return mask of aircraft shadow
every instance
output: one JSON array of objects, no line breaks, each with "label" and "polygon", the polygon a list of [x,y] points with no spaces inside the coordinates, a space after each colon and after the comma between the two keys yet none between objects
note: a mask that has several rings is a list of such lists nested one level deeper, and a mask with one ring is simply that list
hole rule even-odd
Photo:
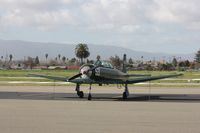
[{"label": "aircraft shadow", "polygon": [[[111,94],[97,93],[99,94],[95,94],[91,95],[93,96],[92,100],[95,101],[125,101],[130,102],[139,101],[144,102],[142,101],[161,102],[200,102],[200,94],[131,94],[126,100],[122,99],[122,98],[121,94]],[[0,92],[0,99],[13,99],[32,100],[60,100],[83,101],[87,101],[87,94],[85,94],[85,97],[81,99],[77,97],[76,93],[58,93],[40,92]]]}]

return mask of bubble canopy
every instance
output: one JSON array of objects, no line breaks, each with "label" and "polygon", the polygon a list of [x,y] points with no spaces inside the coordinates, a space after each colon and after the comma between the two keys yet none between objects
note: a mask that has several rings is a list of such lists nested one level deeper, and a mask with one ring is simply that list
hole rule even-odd
[{"label": "bubble canopy", "polygon": [[100,66],[108,68],[113,68],[112,64],[106,61],[102,61],[99,63],[99,67]]}]

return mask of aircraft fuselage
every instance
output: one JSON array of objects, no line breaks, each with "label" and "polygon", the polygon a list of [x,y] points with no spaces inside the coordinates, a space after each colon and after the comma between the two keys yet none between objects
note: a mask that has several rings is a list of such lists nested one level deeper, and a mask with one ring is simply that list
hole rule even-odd
[{"label": "aircraft fuselage", "polygon": [[85,65],[80,68],[80,73],[82,73],[82,76],[80,77],[84,78],[97,79],[115,79],[126,80],[127,78],[127,74],[122,72],[119,70],[112,68],[102,67],[100,66],[95,69],[92,71],[88,72],[89,69],[95,66],[87,65]]}]

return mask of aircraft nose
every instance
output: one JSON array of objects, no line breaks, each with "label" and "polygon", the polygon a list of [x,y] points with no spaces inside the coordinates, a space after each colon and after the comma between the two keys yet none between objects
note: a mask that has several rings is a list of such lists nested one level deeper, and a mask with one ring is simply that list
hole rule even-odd
[{"label": "aircraft nose", "polygon": [[91,76],[91,72],[90,70],[89,72],[90,68],[89,66],[84,66],[80,71],[81,74],[82,72],[82,75],[86,75],[90,77]]}]

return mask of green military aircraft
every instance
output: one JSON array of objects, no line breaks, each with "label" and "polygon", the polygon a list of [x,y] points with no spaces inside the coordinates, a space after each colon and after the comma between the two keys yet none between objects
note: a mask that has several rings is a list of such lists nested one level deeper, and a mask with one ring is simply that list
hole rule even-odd
[{"label": "green military aircraft", "polygon": [[[124,55],[123,64],[123,68],[121,72],[120,70],[113,68],[113,67],[109,62],[101,61],[98,62],[98,65],[92,64],[86,64],[80,67],[80,69],[79,73],[69,78],[63,77],[50,76],[46,75],[30,74],[30,76],[46,78],[54,80],[69,82],[75,83],[76,85],[76,89],[77,95],[81,98],[85,97],[83,91],[80,91],[80,85],[83,84],[88,84],[90,85],[89,89],[88,100],[90,100],[92,99],[91,90],[91,85],[94,84],[99,84],[100,86],[103,84],[120,84],[124,85],[125,88],[123,94],[123,99],[127,99],[127,98],[129,94],[128,88],[128,84],[132,84],[149,81],[162,79],[166,78],[175,77],[183,75],[183,74],[164,75],[160,76],[156,76],[137,74],[127,74],[126,71],[126,55]],[[135,77],[136,78],[131,78],[131,77]]]}]

